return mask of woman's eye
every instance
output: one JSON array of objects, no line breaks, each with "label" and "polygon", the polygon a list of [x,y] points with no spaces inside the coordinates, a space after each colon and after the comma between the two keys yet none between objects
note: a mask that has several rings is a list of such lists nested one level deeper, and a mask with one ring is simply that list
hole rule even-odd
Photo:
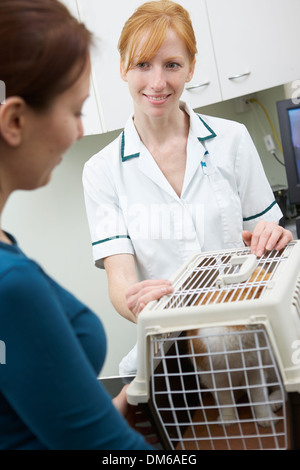
[{"label": "woman's eye", "polygon": [[168,62],[167,67],[171,69],[175,69],[181,66],[177,63],[169,63]]},{"label": "woman's eye", "polygon": [[143,63],[139,63],[135,66],[137,66],[137,68],[143,69],[147,68],[148,64],[145,62],[141,62]]}]

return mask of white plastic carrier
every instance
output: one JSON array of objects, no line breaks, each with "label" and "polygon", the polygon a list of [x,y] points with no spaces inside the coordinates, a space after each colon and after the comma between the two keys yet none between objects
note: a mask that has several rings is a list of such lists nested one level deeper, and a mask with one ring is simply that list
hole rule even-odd
[{"label": "white plastic carrier", "polygon": [[[274,251],[266,252],[260,259],[251,254],[249,248],[200,253],[184,264],[172,278],[173,293],[147,305],[138,318],[138,360],[137,375],[126,392],[130,405],[148,404],[163,435],[163,440],[169,449],[214,449],[287,448],[287,413],[285,404],[286,394],[292,392],[300,393],[300,241],[292,241],[280,252]],[[257,403],[251,403],[252,388],[262,387],[265,368],[272,369],[273,382],[267,386],[277,387],[280,391],[275,401],[261,403],[281,408],[276,421],[271,416],[267,426],[261,426],[253,409]],[[236,411],[236,419],[232,423],[222,419],[222,403],[218,402],[219,385],[217,384],[220,373],[228,375],[228,389],[231,393]],[[204,355],[210,364],[211,386],[203,385],[201,374],[208,374],[197,368],[196,358]],[[240,369],[245,377],[244,383],[238,386],[232,378],[238,369],[231,370],[233,354],[239,355]],[[206,343],[206,352],[194,351],[192,342],[196,336]],[[230,351],[226,339],[228,335],[237,335],[240,347]],[[261,369],[261,383],[252,384],[249,378],[254,368]],[[217,335],[223,347],[217,351],[210,351],[210,345]],[[226,368],[217,369],[215,359],[218,354],[225,358]],[[247,354],[257,354],[255,365],[248,365]],[[247,398],[246,403],[235,398],[242,390],[246,391]],[[267,350],[271,361],[264,365],[263,354]],[[236,332],[224,332],[223,327],[239,327]],[[248,349],[245,334],[255,346]],[[244,410],[250,408],[250,414]]]}]

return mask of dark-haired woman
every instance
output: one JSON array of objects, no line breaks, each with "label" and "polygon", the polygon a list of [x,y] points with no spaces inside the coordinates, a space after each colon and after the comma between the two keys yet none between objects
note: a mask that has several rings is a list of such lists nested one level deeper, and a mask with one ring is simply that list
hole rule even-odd
[{"label": "dark-haired woman", "polygon": [[[106,349],[105,336],[101,322],[89,309],[47,275],[40,266],[23,253],[14,238],[0,227],[0,344],[5,345],[6,361],[0,364],[0,449],[150,449],[143,438],[131,429],[97,379],[105,358]],[[6,100],[0,106],[0,214],[13,191],[37,189],[49,182],[53,168],[59,164],[65,151],[82,136],[81,109],[89,91],[90,64],[89,59],[90,33],[70,15],[67,9],[57,0],[0,0],[0,78],[6,85]],[[123,392],[114,403],[121,409],[127,409]]]}]

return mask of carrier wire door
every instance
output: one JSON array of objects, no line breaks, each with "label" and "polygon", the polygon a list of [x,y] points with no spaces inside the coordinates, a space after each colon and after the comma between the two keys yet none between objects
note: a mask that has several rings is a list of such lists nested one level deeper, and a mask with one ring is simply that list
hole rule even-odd
[{"label": "carrier wire door", "polygon": [[129,387],[127,393],[131,405],[147,404],[164,448],[180,450],[238,450],[279,449],[300,448],[298,426],[300,416],[300,361],[295,360],[295,347],[300,346],[300,242],[292,241],[284,250],[267,252],[259,259],[253,256],[248,248],[207,253],[196,255],[177,272],[172,279],[174,293],[148,305],[140,315],[138,323],[138,368],[136,377]]}]

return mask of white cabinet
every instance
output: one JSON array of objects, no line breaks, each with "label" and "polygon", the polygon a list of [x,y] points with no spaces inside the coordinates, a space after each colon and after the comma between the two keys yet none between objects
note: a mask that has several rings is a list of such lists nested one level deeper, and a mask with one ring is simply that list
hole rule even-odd
[{"label": "white cabinet", "polygon": [[92,57],[93,69],[95,80],[95,86],[98,90],[99,105],[102,111],[104,132],[124,127],[125,123],[133,109],[131,99],[127,85],[120,77],[120,62],[119,53],[117,47],[120,34],[124,24],[127,19],[142,2],[139,0],[113,0],[109,2],[104,2],[97,0],[77,0],[80,13],[82,20],[86,25],[88,29],[94,33],[95,39],[95,46],[92,51]]},{"label": "white cabinet", "polygon": [[289,82],[300,77],[299,45],[300,39],[299,19],[300,15],[300,0],[206,0],[210,25],[223,100],[229,99]]},{"label": "white cabinet", "polygon": [[221,101],[222,97],[219,82],[217,69],[207,13],[205,0],[179,0],[178,2],[189,12],[193,25],[197,43],[197,53],[195,70],[193,78],[187,85],[181,99],[187,102],[190,106],[194,108]]},{"label": "white cabinet", "polygon": [[[298,45],[300,41],[300,29],[297,23],[300,13],[300,0],[178,0],[190,13],[196,36],[198,52],[194,77],[187,85],[182,98],[195,108],[240,96],[289,82],[300,77],[300,62],[298,58]],[[64,0],[95,35],[95,46],[92,51],[92,61],[93,65],[91,95],[84,109],[86,133],[100,133],[122,128],[133,109],[127,83],[123,82],[119,74],[120,61],[117,45],[125,21],[144,0],[113,0],[105,3],[100,0]]]},{"label": "white cabinet", "polygon": [[[143,2],[139,0],[113,0],[104,7],[100,7],[100,0],[77,0],[81,17],[87,26],[96,36],[96,47],[93,53],[94,74],[104,121],[104,129],[108,131],[124,127],[126,121],[133,110],[132,103],[127,84],[120,77],[120,59],[117,46],[120,35],[125,22],[138,6]],[[193,80],[187,84],[187,88],[182,97],[193,107],[206,105],[222,100],[221,96],[213,49],[206,12],[205,0],[181,0],[177,1],[185,6],[190,13],[193,22],[198,45],[198,59]]]},{"label": "white cabinet", "polygon": [[[102,121],[102,111],[99,105],[99,101],[97,95],[98,91],[97,86],[95,86],[94,72],[94,68],[92,65],[92,73],[91,80],[90,95],[86,101],[83,107],[82,114],[83,112],[82,122],[83,120],[84,134],[87,135],[97,134],[105,132]],[[77,0],[59,0],[68,8],[72,15],[81,21],[77,4]]]}]

